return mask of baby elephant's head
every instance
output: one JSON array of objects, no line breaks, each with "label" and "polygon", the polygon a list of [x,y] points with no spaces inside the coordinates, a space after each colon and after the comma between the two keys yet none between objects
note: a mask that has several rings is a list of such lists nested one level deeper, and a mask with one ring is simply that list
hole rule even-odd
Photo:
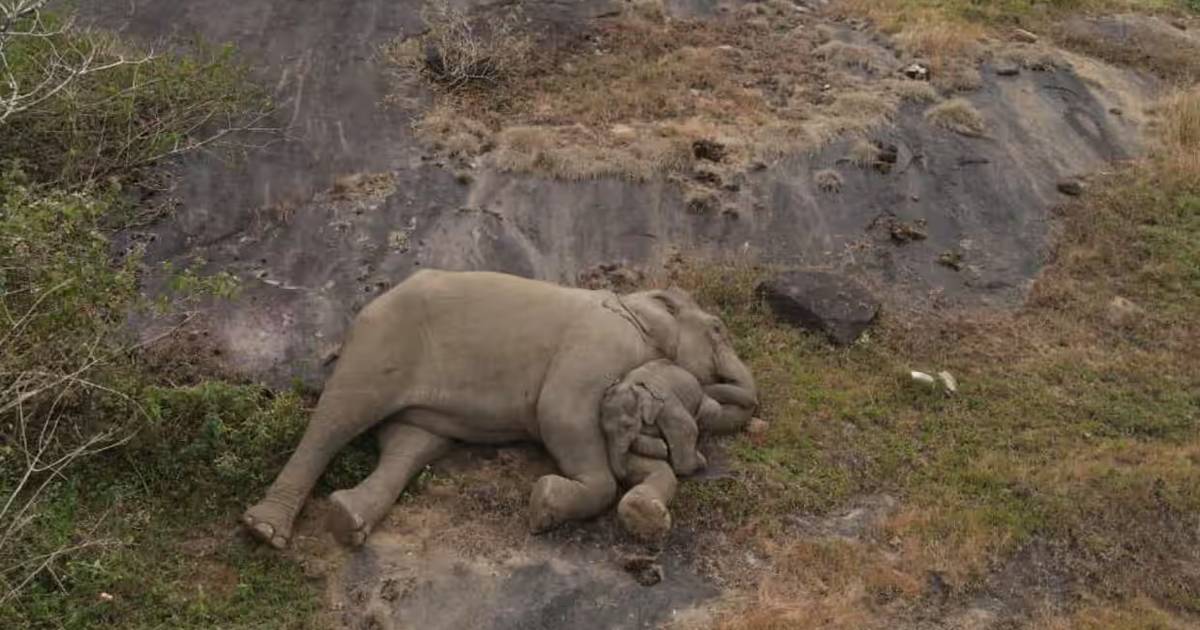
[{"label": "baby elephant's head", "polygon": [[627,473],[627,464],[626,459],[633,443],[641,432],[644,421],[653,421],[662,405],[644,386],[621,382],[609,388],[600,404],[600,425],[607,441],[607,449],[610,466],[617,479],[623,479]]}]

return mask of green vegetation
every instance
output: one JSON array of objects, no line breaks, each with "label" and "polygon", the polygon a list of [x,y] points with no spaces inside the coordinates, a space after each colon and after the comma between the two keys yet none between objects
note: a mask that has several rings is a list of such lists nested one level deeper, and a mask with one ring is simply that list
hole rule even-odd
[{"label": "green vegetation", "polygon": [[[1156,114],[1161,143],[1155,155],[1108,177],[1062,211],[1064,228],[1049,266],[1018,313],[886,318],[863,342],[843,350],[776,323],[752,294],[765,270],[748,265],[683,269],[678,279],[723,315],[760,384],[768,433],[732,440],[734,477],[682,485],[676,521],[725,535],[741,558],[747,548],[772,559],[752,606],[725,621],[732,628],[861,627],[894,619],[933,600],[931,575],[961,599],[981,591],[999,571],[1035,559],[1071,588],[1065,608],[1046,584],[1020,574],[1024,591],[1047,600],[1046,610],[1029,610],[1040,628],[1167,626],[1200,613],[1200,586],[1190,568],[1200,561],[1195,515],[1200,512],[1200,371],[1200,139],[1200,92],[1169,98]],[[232,131],[253,128],[269,106],[228,49],[149,57],[108,35],[70,31],[40,40],[4,40],[11,71],[22,85],[63,85],[61,90],[24,100],[0,80],[0,103],[16,103],[0,126],[0,317],[0,628],[168,627],[315,627],[322,624],[319,598],[301,563],[237,534],[236,516],[277,470],[303,428],[311,401],[304,393],[215,380],[201,362],[155,354],[160,342],[129,340],[124,322],[131,309],[169,310],[199,295],[228,295],[237,289],[229,277],[178,270],[173,294],[153,304],[142,304],[136,281],[146,270],[136,249],[114,258],[109,235],[134,217],[125,192],[151,179],[162,157],[222,145]],[[699,84],[734,84],[696,50],[711,48],[710,33],[669,30],[655,1],[637,3],[641,22],[613,32],[644,58],[664,61],[638,75],[616,59],[580,60],[575,74],[527,78],[551,104],[546,135],[514,127],[502,140],[567,152],[552,115],[575,109],[614,123],[688,105],[660,99]],[[998,3],[909,1],[858,3],[920,50],[960,56],[983,29],[1030,22],[1041,8],[1113,8],[1118,2]],[[788,527],[796,514],[819,516],[885,492],[900,506],[856,541],[797,540]],[[641,158],[653,174],[687,159],[690,140],[720,130],[710,126],[663,136]],[[490,141],[490,129],[442,112],[448,153],[470,156]],[[324,482],[341,488],[360,478],[372,463],[370,449],[361,442],[335,463]],[[754,28],[729,33],[760,68],[778,68],[780,38],[759,39]],[[962,386],[955,398],[911,386],[910,369],[951,370]],[[503,489],[505,514],[518,513],[529,480],[513,479]],[[741,101],[729,99],[748,117],[776,113],[757,101]],[[77,76],[43,74],[87,63],[95,70]],[[1182,4],[1165,0],[1137,6],[1176,11]],[[622,79],[636,82],[614,100],[611,84]],[[839,177],[825,172],[826,189],[834,192]],[[628,126],[612,133],[617,140],[640,130]],[[695,45],[664,45],[663,34]],[[1114,312],[1117,296],[1135,306]],[[582,103],[566,98],[582,84]]]},{"label": "green vegetation", "polygon": [[[686,270],[680,280],[721,311],[762,388],[763,417],[772,423],[764,436],[740,436],[732,446],[741,475],[717,484],[682,484],[678,518],[731,532],[753,532],[747,543],[783,561],[777,564],[753,616],[728,625],[747,628],[801,627],[819,609],[827,623],[844,627],[890,618],[929,597],[928,574],[937,573],[954,593],[975,593],[999,570],[1029,553],[1054,567],[1055,575],[1080,589],[1071,595],[1101,606],[1072,617],[1044,583],[1022,583],[1030,597],[1048,597],[1043,625],[1072,625],[1093,618],[1200,613],[1200,582],[1184,567],[1200,559],[1194,516],[1200,512],[1200,374],[1195,365],[1200,339],[1200,126],[1200,90],[1170,98],[1159,111],[1163,143],[1154,157],[1119,172],[1064,210],[1064,231],[1053,261],[1037,282],[1027,306],[1015,314],[925,315],[919,323],[886,318],[864,341],[848,349],[829,348],[821,339],[776,324],[752,292],[765,271],[748,265]],[[813,564],[813,545],[785,533],[788,516],[822,513],[863,496],[888,493],[902,504],[862,541],[823,549],[840,560]],[[954,398],[910,384],[907,372],[944,370],[957,375],[962,391]],[[1118,295],[1137,304],[1133,317],[1114,314],[1110,302]],[[839,582],[856,584],[847,591],[814,588]]]},{"label": "green vegetation", "polygon": [[[169,340],[131,340],[124,326],[129,312],[146,308],[165,314],[201,295],[229,296],[237,288],[228,275],[202,276],[192,269],[170,270],[172,292],[150,304],[138,297],[138,278],[146,270],[137,249],[114,256],[110,234],[137,218],[126,191],[155,181],[154,164],[174,155],[207,148],[235,158],[234,139],[243,144],[270,107],[228,50],[196,46],[191,54],[149,54],[105,34],[78,30],[36,9],[40,3],[8,3],[0,40],[7,64],[0,71],[0,257],[0,628],[309,626],[317,622],[317,601],[296,564],[229,534],[238,509],[258,491],[289,450],[304,423],[306,399],[300,394],[205,379],[205,368],[175,356],[166,367],[154,351]],[[361,447],[340,461],[333,475],[361,475],[370,454]]]}]

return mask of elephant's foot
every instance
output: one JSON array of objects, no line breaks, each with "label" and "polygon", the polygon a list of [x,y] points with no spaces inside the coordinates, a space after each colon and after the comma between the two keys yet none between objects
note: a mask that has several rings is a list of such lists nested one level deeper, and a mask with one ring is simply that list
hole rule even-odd
[{"label": "elephant's foot", "polygon": [[572,481],[556,475],[544,475],[534,483],[532,488],[529,507],[530,513],[530,530],[536,534],[553,528],[563,523],[564,519],[561,508],[565,500],[574,490]]},{"label": "elephant's foot", "polygon": [[543,532],[570,520],[579,520],[593,517],[610,507],[615,497],[616,489],[616,482],[608,468],[603,468],[603,475],[596,475],[579,480],[575,480],[557,475],[546,475],[538,479],[533,485],[530,501],[530,526],[534,533]]},{"label": "elephant's foot", "polygon": [[665,504],[651,492],[641,487],[636,487],[624,495],[618,505],[618,517],[625,529],[635,537],[643,541],[652,542],[660,540],[666,536],[672,525],[671,515]]},{"label": "elephant's foot", "polygon": [[348,546],[357,547],[362,545],[386,509],[379,509],[378,502],[370,500],[354,490],[341,490],[329,495],[332,508],[328,516],[327,527],[339,542]]},{"label": "elephant's foot", "polygon": [[254,536],[278,549],[286,548],[291,537],[291,527],[295,510],[290,507],[279,502],[267,498],[246,510],[242,517],[242,522]]}]

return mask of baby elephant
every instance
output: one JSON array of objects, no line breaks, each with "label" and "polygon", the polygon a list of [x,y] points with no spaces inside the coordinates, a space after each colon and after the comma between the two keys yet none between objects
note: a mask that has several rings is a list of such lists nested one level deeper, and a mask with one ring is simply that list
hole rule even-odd
[{"label": "baby elephant", "polygon": [[654,360],[634,369],[620,382],[609,389],[602,400],[600,413],[601,427],[605,434],[610,466],[618,480],[631,487],[618,504],[618,515],[624,527],[637,537],[648,540],[660,539],[671,528],[671,518],[667,507],[674,496],[677,484],[676,474],[688,475],[705,466],[706,462],[696,448],[700,426],[710,423],[721,414],[720,404],[706,395],[700,383],[692,374],[667,360]]}]

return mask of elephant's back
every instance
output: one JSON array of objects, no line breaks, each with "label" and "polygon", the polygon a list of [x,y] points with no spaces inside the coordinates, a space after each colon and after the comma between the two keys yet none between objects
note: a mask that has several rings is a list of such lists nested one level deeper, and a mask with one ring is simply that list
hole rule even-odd
[{"label": "elephant's back", "polygon": [[356,372],[389,375],[407,404],[423,405],[457,414],[478,416],[480,423],[495,425],[517,416],[530,416],[551,363],[574,325],[589,318],[612,316],[600,305],[604,294],[496,273],[423,271],[376,299],[360,312],[351,329],[341,361]]}]

